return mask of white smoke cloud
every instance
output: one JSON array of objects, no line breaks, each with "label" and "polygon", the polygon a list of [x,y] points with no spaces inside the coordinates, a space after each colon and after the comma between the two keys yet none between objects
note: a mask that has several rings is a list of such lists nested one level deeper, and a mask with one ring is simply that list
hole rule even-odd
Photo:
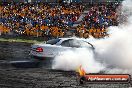
[{"label": "white smoke cloud", "polygon": [[81,64],[82,66],[86,71],[87,72],[97,73],[98,72],[103,69],[103,68],[102,64],[99,63],[94,60],[94,55],[92,50],[91,49],[87,49],[83,48],[81,49],[69,50],[62,53],[64,54],[57,56],[54,60],[53,67],[51,68],[56,69],[58,69],[67,71],[72,70],[74,71],[77,70],[77,69]]},{"label": "white smoke cloud", "polygon": [[123,22],[123,25],[130,24],[132,23],[132,7],[131,3],[132,5],[132,0],[126,0],[122,2],[121,5],[117,10],[117,12],[119,16],[119,21],[121,25]]},{"label": "white smoke cloud", "polygon": [[[128,26],[128,24],[125,28],[125,25],[122,29],[122,27],[113,27],[109,28],[117,31],[112,32],[112,33],[109,38],[102,40],[100,40],[95,42],[96,50],[97,55],[95,59],[98,59],[103,62],[104,65],[105,63],[106,69],[105,69],[108,73],[112,73],[116,72],[114,73],[120,72],[118,73],[130,72],[131,69],[132,71],[132,63],[131,65],[132,59],[132,53],[131,55],[132,49],[132,37],[131,32],[132,32],[131,28],[132,26]],[[113,67],[113,69],[109,69],[112,67]]]},{"label": "white smoke cloud", "polygon": [[128,73],[132,74],[132,53],[131,55],[132,49],[132,10],[132,0],[126,0],[124,1],[123,1],[121,6],[122,6],[119,13],[120,13],[119,20],[122,20],[122,17],[124,22],[119,24],[119,26],[112,26],[108,28],[110,36],[106,38],[97,40],[98,39],[88,39],[95,47],[95,53],[94,53],[89,50],[86,49],[80,50],[71,51],[73,50],[68,51],[65,51],[63,55],[57,56],[54,60],[52,67],[53,69],[68,70],[76,70],[81,64],[87,73],[96,73],[102,71],[102,70],[106,72],[107,73]]}]

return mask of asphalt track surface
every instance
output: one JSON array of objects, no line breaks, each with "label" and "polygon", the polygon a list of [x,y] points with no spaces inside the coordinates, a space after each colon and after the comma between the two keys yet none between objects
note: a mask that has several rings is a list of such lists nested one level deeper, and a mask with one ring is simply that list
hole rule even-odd
[{"label": "asphalt track surface", "polygon": [[[29,57],[30,46],[31,44],[24,43],[4,42],[0,42],[0,88],[129,88],[131,84],[117,84],[109,83],[111,84],[102,83],[98,84],[92,83],[93,84],[86,83],[83,85],[79,85],[77,74],[76,72],[68,71],[70,72],[56,70],[52,70],[43,60],[42,62],[34,60],[33,58]],[[23,65],[24,63],[24,67]]]}]

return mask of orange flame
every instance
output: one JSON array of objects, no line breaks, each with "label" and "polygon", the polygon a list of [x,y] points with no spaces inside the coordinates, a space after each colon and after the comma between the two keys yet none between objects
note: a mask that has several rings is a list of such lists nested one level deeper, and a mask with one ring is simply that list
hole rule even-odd
[{"label": "orange flame", "polygon": [[80,76],[85,76],[86,72],[85,71],[82,67],[82,65],[80,65],[78,71]]}]

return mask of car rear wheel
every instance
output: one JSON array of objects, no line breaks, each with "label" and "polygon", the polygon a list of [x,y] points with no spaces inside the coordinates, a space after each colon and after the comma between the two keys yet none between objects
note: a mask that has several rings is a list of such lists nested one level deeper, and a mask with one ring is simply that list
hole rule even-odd
[{"label": "car rear wheel", "polygon": [[86,82],[86,78],[82,76],[79,80],[80,85],[81,84],[84,84]]},{"label": "car rear wheel", "polygon": [[41,68],[42,67],[48,67],[48,68],[52,66],[53,58],[49,57],[41,57],[35,56],[31,56],[32,58],[33,59],[38,62],[39,62]]}]

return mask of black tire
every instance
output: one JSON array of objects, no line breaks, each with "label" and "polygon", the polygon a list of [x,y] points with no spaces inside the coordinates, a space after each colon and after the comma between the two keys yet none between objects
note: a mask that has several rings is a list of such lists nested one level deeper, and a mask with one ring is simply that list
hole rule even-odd
[{"label": "black tire", "polygon": [[85,77],[81,77],[79,80],[80,85],[81,84],[84,84],[86,82],[86,78]]}]

